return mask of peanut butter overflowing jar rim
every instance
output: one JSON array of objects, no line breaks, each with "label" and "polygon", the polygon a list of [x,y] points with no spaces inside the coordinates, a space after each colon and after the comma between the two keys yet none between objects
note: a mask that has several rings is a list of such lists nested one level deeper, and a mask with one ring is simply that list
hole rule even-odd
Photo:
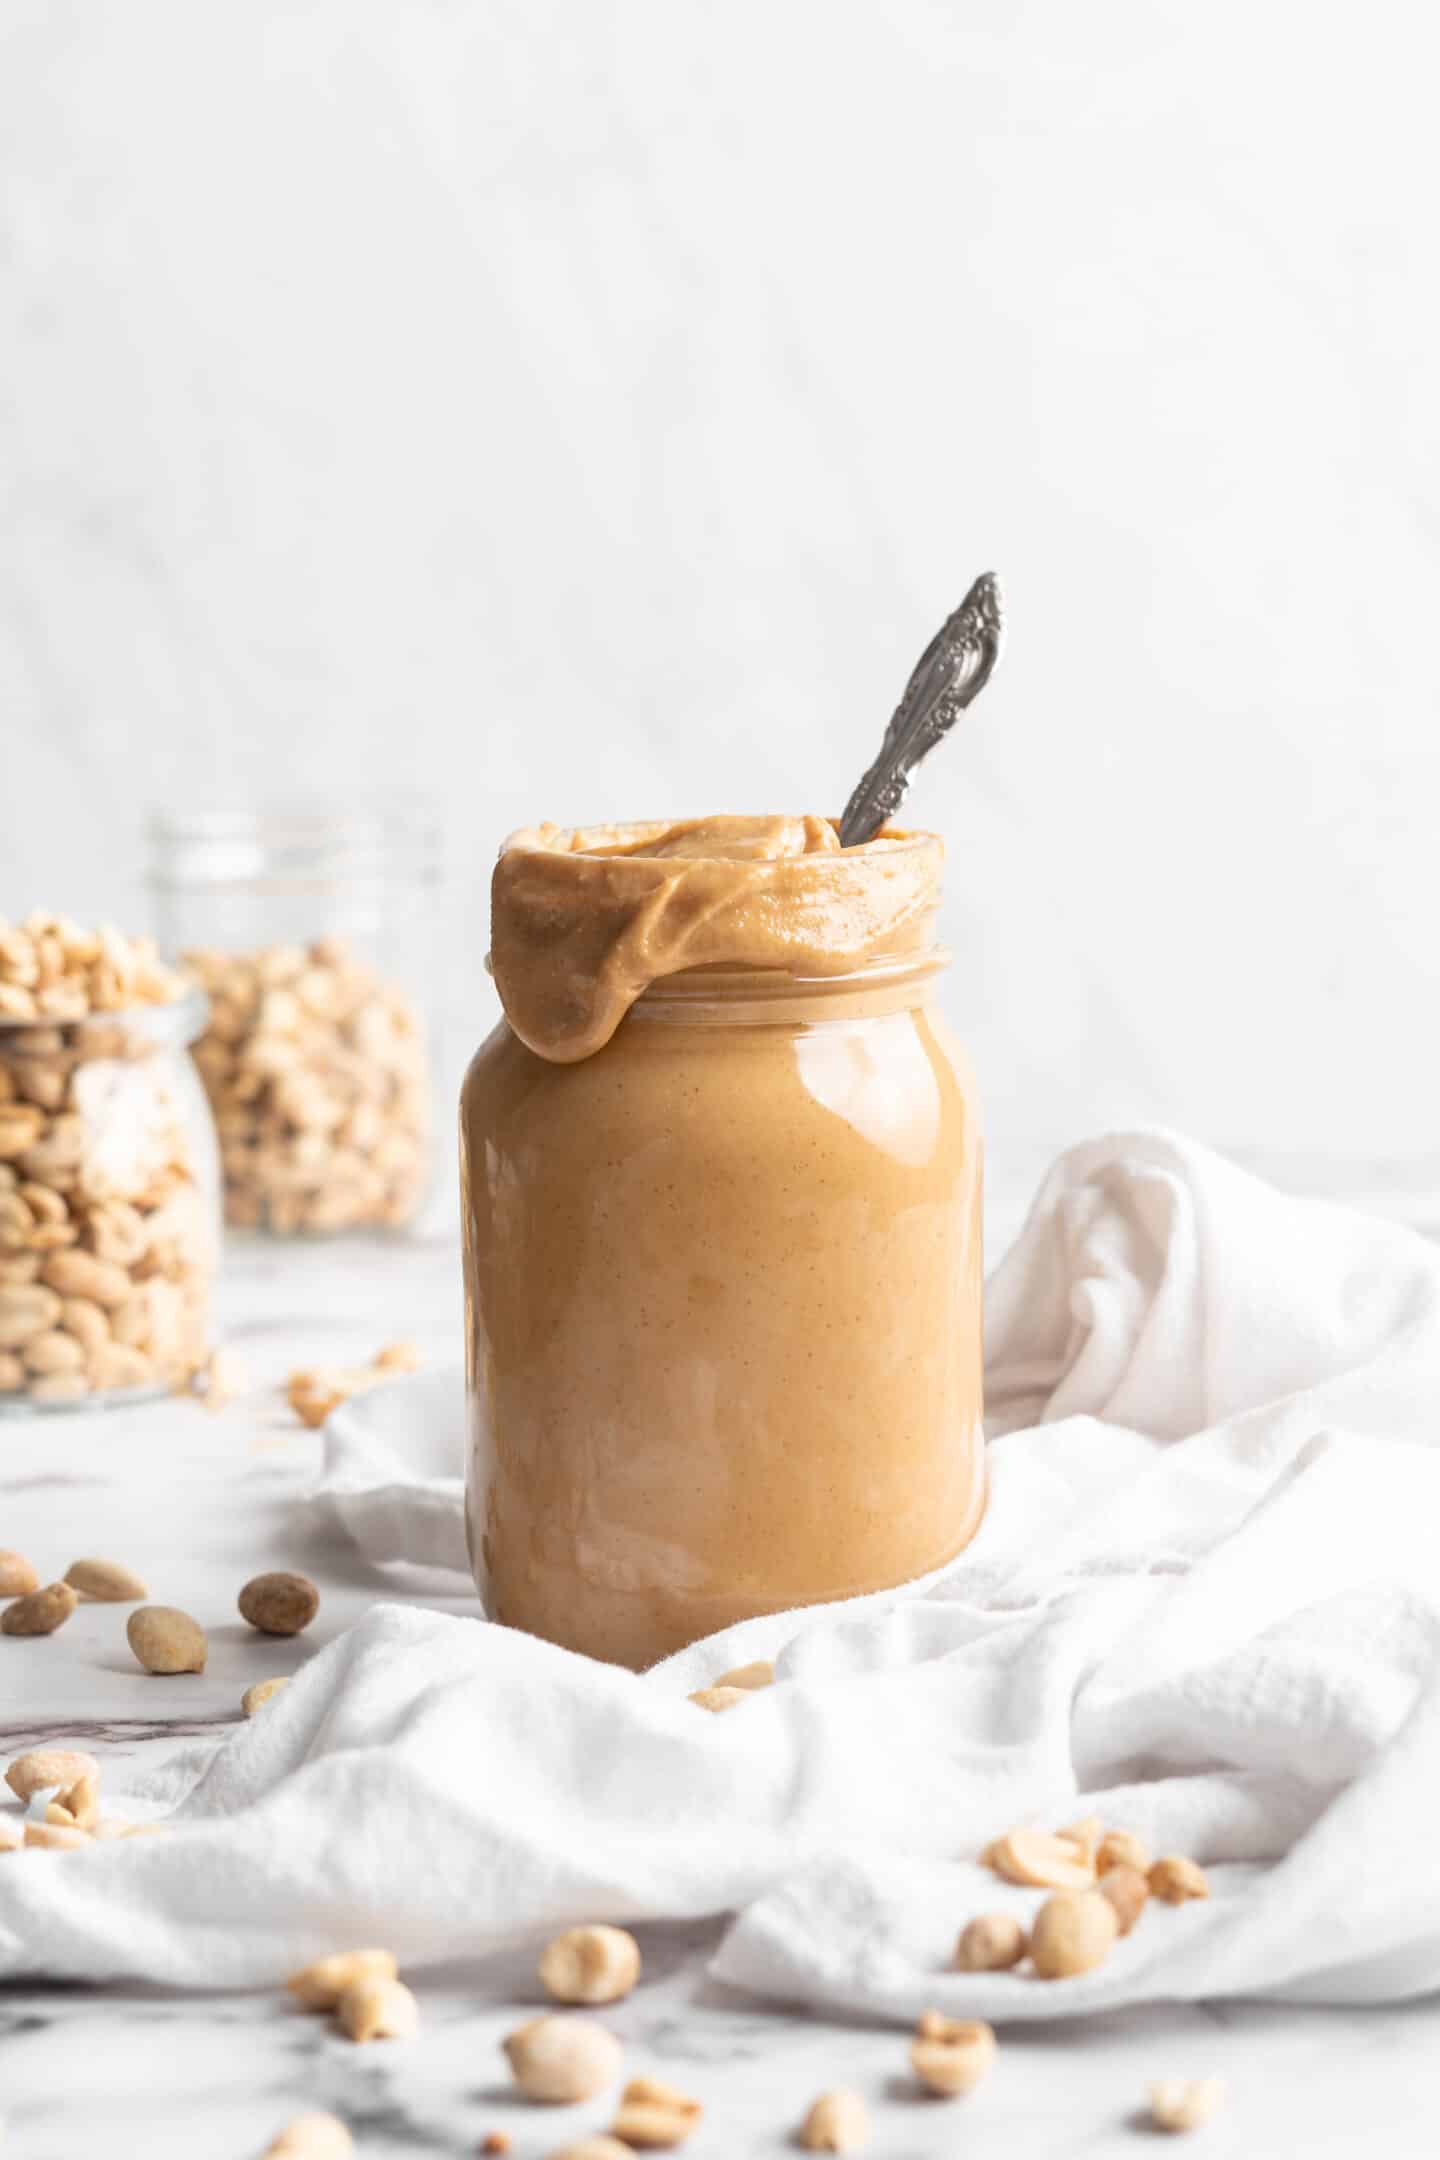
[{"label": "peanut butter overflowing jar rim", "polygon": [[493,877],[490,965],[510,1026],[531,1051],[553,1063],[577,1062],[602,1050],[632,1007],[658,983],[702,971],[744,972],[753,979],[768,975],[789,986],[856,975],[883,961],[913,962],[932,945],[944,850],[937,834],[886,829],[860,847],[841,848],[833,819],[723,817],[563,828],[545,825],[516,832],[502,849]]}]

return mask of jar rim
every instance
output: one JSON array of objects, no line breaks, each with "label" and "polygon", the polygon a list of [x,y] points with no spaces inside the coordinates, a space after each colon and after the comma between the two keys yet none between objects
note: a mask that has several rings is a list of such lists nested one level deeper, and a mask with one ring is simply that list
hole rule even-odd
[{"label": "jar rim", "polygon": [[[117,1027],[131,1039],[150,1040],[158,1047],[187,1046],[197,1040],[209,1022],[210,1002],[205,990],[191,983],[178,998],[158,1002],[133,1004],[109,1010],[95,1010],[72,1020],[43,1015],[25,1018],[0,1015],[0,1054],[27,1056],[55,1054],[57,1036],[60,1048],[84,1052],[86,1032]],[[23,1038],[44,1033],[44,1045],[27,1049]]]},{"label": "jar rim", "polygon": [[344,880],[383,883],[399,878],[424,885],[439,881],[442,825],[434,808],[420,797],[400,794],[384,802],[351,801],[337,804],[303,800],[238,808],[163,809],[152,813],[146,826],[152,856],[148,883],[160,892],[239,885],[324,884]]}]

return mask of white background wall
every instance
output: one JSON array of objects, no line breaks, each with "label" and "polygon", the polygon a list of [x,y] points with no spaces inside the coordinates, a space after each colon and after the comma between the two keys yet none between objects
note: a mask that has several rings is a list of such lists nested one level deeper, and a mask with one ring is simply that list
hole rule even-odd
[{"label": "white background wall", "polygon": [[1024,0],[725,0],[133,0],[0,0],[0,905],[142,916],[140,821],[151,802],[426,785],[444,796],[454,879],[445,939],[459,1032],[480,1030],[486,877],[497,839],[516,822],[701,809],[838,807],[926,636],[981,566],[1005,576],[1013,635],[1003,674],[917,790],[916,810],[950,835],[951,1004],[980,1058],[1000,1164],[1112,1122],[1159,1117],[1309,1178],[1407,1195],[1440,1165],[1436,1022],[1440,700],[1434,11],[1407,4]]}]

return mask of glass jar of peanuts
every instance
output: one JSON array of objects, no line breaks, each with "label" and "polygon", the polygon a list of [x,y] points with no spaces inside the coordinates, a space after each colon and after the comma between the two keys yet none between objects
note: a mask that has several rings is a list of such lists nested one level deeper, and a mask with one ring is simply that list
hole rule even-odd
[{"label": "glass jar of peanuts", "polygon": [[159,964],[148,941],[132,941],[107,928],[92,933],[54,916],[33,915],[16,929],[0,923],[0,1414],[125,1403],[184,1385],[206,1356],[210,1294],[220,1243],[219,1166],[215,1134],[203,1089],[186,1050],[205,1024],[205,997]]},{"label": "glass jar of peanuts", "polygon": [[152,875],[162,947],[198,979],[210,999],[210,1022],[195,1052],[219,1132],[227,1224],[284,1235],[403,1229],[415,1220],[428,1194],[432,1113],[428,1034],[438,849],[435,822],[423,809],[401,807],[383,811],[290,810],[158,816],[151,825]]}]

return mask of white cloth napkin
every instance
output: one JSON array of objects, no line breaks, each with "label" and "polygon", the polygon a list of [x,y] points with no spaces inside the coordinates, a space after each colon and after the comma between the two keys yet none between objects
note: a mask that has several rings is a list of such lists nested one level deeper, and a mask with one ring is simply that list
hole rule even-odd
[{"label": "white cloth napkin", "polygon": [[[485,1623],[386,1604],[312,1660],[281,1698],[214,1752],[179,1756],[148,1797],[177,1802],[175,1834],[49,1859],[0,1860],[0,1973],[131,1974],[194,1986],[270,1981],[323,1950],[380,1940],[414,1967],[587,1920],[737,1913],[714,1964],[719,1977],[770,1994],[908,2019],[927,2006],[1000,2020],[1055,2017],[1143,1999],[1245,1994],[1347,2002],[1387,2000],[1440,1986],[1440,1882],[1430,1824],[1440,1777],[1440,1255],[1411,1232],[1275,1193],[1197,1147],[1148,1133],[1093,1142],[1061,1159],[989,1290],[993,1501],[979,1537],[944,1580],[887,1599],[752,1622],[636,1678]],[[995,1882],[972,1857],[992,1835],[1022,1820],[1053,1825],[1089,1811],[1211,1865],[1210,1902],[1149,1912],[1098,1973],[1061,1984],[945,1971],[955,1931],[974,1912],[1036,1902]],[[456,1397],[417,1382],[424,1434],[401,1422],[401,1389],[336,1423],[328,1480],[373,1555],[434,1561]],[[733,1662],[777,1654],[780,1683],[718,1718],[688,1705],[684,1694]],[[402,1501],[412,1442],[426,1463],[422,1535]]]}]

